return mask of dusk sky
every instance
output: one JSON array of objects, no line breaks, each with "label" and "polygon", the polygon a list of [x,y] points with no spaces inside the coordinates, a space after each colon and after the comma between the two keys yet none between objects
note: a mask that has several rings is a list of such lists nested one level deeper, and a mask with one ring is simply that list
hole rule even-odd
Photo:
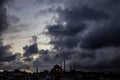
[{"label": "dusk sky", "polygon": [[52,68],[56,64],[58,64],[66,58],[67,71],[71,65],[76,65],[77,70],[94,71],[120,71],[120,8],[119,10],[120,4],[120,0],[0,0],[0,70],[7,69],[5,70],[22,69],[27,69],[35,72],[35,67],[39,67],[39,71],[48,70]]}]

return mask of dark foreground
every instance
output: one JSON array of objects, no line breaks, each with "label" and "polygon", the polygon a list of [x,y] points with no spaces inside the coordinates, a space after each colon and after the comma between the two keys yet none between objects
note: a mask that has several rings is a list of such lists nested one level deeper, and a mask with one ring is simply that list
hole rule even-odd
[{"label": "dark foreground", "polygon": [[[63,72],[62,75],[53,75],[49,73],[51,72],[47,71],[35,73],[30,73],[22,72],[18,70],[15,70],[10,72],[6,71],[0,73],[0,80],[120,80],[120,74],[118,73],[111,73],[97,72],[89,72],[75,71],[73,70],[69,72]],[[57,78],[52,78],[55,77]]]}]

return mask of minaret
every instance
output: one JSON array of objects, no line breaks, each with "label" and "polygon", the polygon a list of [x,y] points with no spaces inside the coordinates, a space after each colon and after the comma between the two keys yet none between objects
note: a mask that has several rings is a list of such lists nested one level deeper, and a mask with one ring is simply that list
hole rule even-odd
[{"label": "minaret", "polygon": [[64,58],[64,71],[66,71],[66,62]]},{"label": "minaret", "polygon": [[36,67],[36,73],[38,73],[38,67]]},{"label": "minaret", "polygon": [[74,70],[76,70],[76,64],[74,64]]},{"label": "minaret", "polygon": [[62,61],[60,61],[60,65],[62,69]]}]

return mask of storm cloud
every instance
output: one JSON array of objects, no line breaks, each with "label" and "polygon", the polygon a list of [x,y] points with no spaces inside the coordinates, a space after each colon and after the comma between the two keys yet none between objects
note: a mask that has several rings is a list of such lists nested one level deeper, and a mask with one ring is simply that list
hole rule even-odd
[{"label": "storm cloud", "polygon": [[[48,27],[48,31],[47,34],[51,36],[52,36],[51,39],[50,44],[54,45],[54,48],[56,51],[57,49],[55,58],[59,58],[70,57],[70,59],[68,59],[69,64],[71,64],[73,65],[74,63],[78,65],[78,68],[82,69],[100,70],[112,70],[110,71],[117,69],[119,70],[119,64],[118,66],[119,60],[119,58],[115,56],[120,56],[118,55],[120,54],[115,52],[119,50],[120,42],[120,36],[119,38],[120,30],[119,26],[120,21],[119,18],[120,20],[119,14],[120,12],[118,6],[120,5],[115,5],[117,1],[119,4],[119,1],[115,0],[109,0],[105,1],[101,0],[100,2],[98,1],[93,0],[93,2],[86,1],[81,0],[76,2],[81,4],[77,5],[74,5],[70,6],[71,3],[64,8],[65,9],[60,8],[56,9],[56,12],[58,12],[58,20],[57,20],[55,25],[50,25],[46,27]],[[87,2],[87,5],[83,3]],[[108,7],[105,6],[108,5]],[[115,60],[115,64],[114,62]]]},{"label": "storm cloud", "polygon": [[4,30],[7,29],[8,25],[7,27],[8,24],[7,21],[7,17],[6,12],[5,3],[8,1],[6,0],[1,0],[0,3],[0,23],[1,21],[0,26],[0,36]]},{"label": "storm cloud", "polygon": [[[120,26],[119,28],[120,23],[120,19],[119,14],[120,14],[119,7],[120,1],[118,0],[99,0],[101,1],[95,0],[61,0],[63,1],[55,0],[36,0],[37,4],[32,2],[29,4],[27,8],[19,10],[18,12],[20,12],[17,16],[12,16],[17,13],[16,11],[12,13],[13,12],[8,10],[11,15],[7,15],[7,9],[11,9],[6,7],[6,5],[10,5],[8,0],[0,0],[0,38],[1,36],[0,45],[0,63],[1,67],[6,69],[10,69],[14,68],[13,64],[17,62],[19,64],[14,67],[17,68],[31,68],[28,66],[35,67],[39,67],[42,69],[50,69],[50,67],[56,64],[60,64],[58,63],[66,58],[67,63],[67,67],[72,66],[75,64],[77,69],[84,70],[88,70],[109,71],[115,71],[120,70],[120,64],[119,66],[120,58],[119,60],[120,55],[119,51],[120,47]],[[29,35],[29,32],[27,34],[27,30],[32,30],[30,26],[39,26],[40,24],[39,30],[34,30],[30,32],[30,35],[32,32],[32,38],[30,41],[29,45],[24,44],[23,51],[24,49],[23,55],[20,55],[14,54],[9,50],[13,47],[10,45],[5,45],[3,44],[4,38],[2,38],[5,31],[8,30],[7,32],[10,33],[14,33],[22,31],[24,31],[25,32],[21,35]],[[38,32],[42,32],[42,30],[41,26],[46,26],[44,34],[51,38],[49,44],[46,44],[52,46],[50,49],[41,49],[46,47],[44,44],[39,50],[39,46],[42,46],[36,41],[38,40],[38,36],[34,35]],[[23,0],[18,7],[25,7],[27,2],[28,4],[30,0],[28,0],[23,4],[21,4],[25,1]],[[56,15],[50,20],[51,19],[46,18],[46,16],[50,16],[52,15]],[[21,57],[19,61],[17,61],[17,57]],[[25,14],[30,12],[30,13],[27,17]],[[44,19],[47,21],[47,19],[50,21],[45,23]],[[38,9],[37,7],[32,5],[37,5]],[[5,63],[9,61],[9,64]],[[39,16],[43,16],[39,18],[38,19]],[[52,24],[47,24],[50,22]],[[16,4],[18,4],[17,1]],[[15,4],[14,7],[16,7]],[[38,14],[35,13],[38,12]],[[38,22],[41,21],[41,23]],[[27,9],[28,11],[25,10]],[[53,19],[53,24],[52,22]]]},{"label": "storm cloud", "polygon": [[[10,50],[12,47],[12,46],[8,44],[9,45],[5,45],[4,46],[3,41],[4,38],[0,40],[0,58],[1,68],[5,69],[4,66],[6,66],[5,62],[9,62],[9,63],[16,60],[17,54],[12,54],[14,53],[10,52]],[[8,29],[9,24],[8,21],[7,10],[6,6],[8,2],[8,0],[0,0],[0,36],[1,38],[3,34],[6,29]]]},{"label": "storm cloud", "polygon": [[31,44],[33,45],[23,47],[23,48],[25,51],[24,55],[27,56],[28,56],[38,53],[38,49],[37,44]]}]

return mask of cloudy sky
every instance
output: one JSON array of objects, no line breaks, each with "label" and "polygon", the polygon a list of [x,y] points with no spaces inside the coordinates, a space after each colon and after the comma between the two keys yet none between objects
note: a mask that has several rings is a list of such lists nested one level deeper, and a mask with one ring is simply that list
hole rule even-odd
[{"label": "cloudy sky", "polygon": [[74,64],[78,70],[95,71],[120,71],[120,16],[119,18],[120,11],[119,7],[120,7],[120,0],[0,0],[0,69],[4,69],[11,70],[18,68],[19,69],[28,69],[34,72],[35,67],[39,67],[40,71],[47,69],[51,69],[55,64],[58,64],[66,58],[67,69],[70,69]]}]

